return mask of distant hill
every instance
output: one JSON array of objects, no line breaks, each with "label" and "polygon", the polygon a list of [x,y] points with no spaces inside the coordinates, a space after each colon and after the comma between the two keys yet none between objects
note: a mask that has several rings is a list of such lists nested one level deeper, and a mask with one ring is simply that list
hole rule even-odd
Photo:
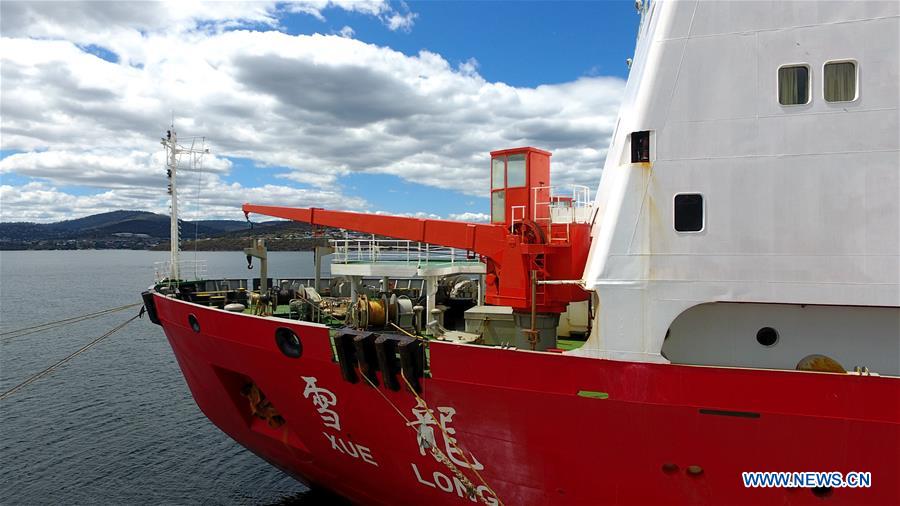
[{"label": "distant hill", "polygon": [[[47,224],[12,222],[0,222],[0,250],[43,249],[102,249],[106,248],[123,249],[158,249],[163,243],[168,244],[170,221],[169,216],[142,211],[119,210],[70,220]],[[252,231],[246,221],[232,220],[181,221],[182,241],[197,239],[228,239],[221,243],[230,249],[235,248],[239,240],[246,237],[281,236],[285,239],[305,238],[311,236],[311,227],[307,224],[285,221],[273,221],[254,224]],[[217,241],[207,242],[207,247],[217,249]]]},{"label": "distant hill", "polygon": [[128,211],[120,210],[110,212],[98,214],[76,219],[58,222],[50,225],[54,228],[77,233],[93,230],[101,231],[108,230],[119,232],[146,233],[137,230],[154,230],[157,224],[169,222],[167,216],[141,211]]}]

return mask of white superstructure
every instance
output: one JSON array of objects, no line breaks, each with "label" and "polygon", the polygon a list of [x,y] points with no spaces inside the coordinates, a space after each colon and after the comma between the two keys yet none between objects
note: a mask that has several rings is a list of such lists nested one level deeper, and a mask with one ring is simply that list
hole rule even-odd
[{"label": "white superstructure", "polygon": [[[848,368],[859,365],[884,374],[900,374],[900,134],[900,92],[900,2],[655,1],[646,8],[626,92],[596,198],[592,250],[583,276],[586,287],[596,292],[597,316],[589,342],[576,353],[611,359],[756,367],[790,368],[808,354],[825,354]],[[774,344],[760,344],[756,335],[766,328],[774,330]]]}]

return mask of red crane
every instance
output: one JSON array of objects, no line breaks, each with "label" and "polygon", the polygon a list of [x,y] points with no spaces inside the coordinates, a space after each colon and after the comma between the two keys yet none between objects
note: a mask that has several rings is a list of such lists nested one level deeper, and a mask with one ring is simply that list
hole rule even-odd
[{"label": "red crane", "polygon": [[569,302],[586,300],[590,295],[577,284],[546,284],[541,281],[581,279],[590,244],[590,226],[585,221],[560,219],[553,206],[570,209],[573,217],[572,199],[568,197],[555,198],[550,195],[549,152],[529,147],[491,152],[491,158],[491,224],[379,215],[314,208],[297,208],[244,204],[242,208],[246,215],[254,213],[322,226],[331,227],[466,250],[481,257],[487,266],[485,300],[488,304],[510,306],[517,312],[562,313]]}]

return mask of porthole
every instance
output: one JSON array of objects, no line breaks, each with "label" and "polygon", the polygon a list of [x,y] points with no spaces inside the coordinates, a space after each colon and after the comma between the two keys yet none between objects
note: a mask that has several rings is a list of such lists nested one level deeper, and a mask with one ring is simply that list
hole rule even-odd
[{"label": "porthole", "polygon": [[768,347],[772,346],[777,342],[779,337],[778,332],[774,328],[770,327],[764,327],[759,329],[756,335],[756,339],[758,343],[764,346]]},{"label": "porthole", "polygon": [[282,327],[279,327],[275,332],[275,340],[278,347],[284,355],[290,358],[299,358],[302,354],[302,344],[298,336],[290,329]]},{"label": "porthole", "polygon": [[196,317],[192,314],[191,313],[188,317],[188,322],[190,326],[195,333],[199,333],[201,329],[200,330],[200,325]]}]

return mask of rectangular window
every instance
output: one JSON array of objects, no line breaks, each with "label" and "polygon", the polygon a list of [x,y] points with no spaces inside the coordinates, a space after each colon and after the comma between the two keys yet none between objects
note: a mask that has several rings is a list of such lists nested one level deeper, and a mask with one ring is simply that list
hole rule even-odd
[{"label": "rectangular window", "polygon": [[846,62],[834,62],[826,63],[824,67],[824,97],[827,102],[846,102],[855,100],[857,97],[857,79],[856,62],[844,61]]},{"label": "rectangular window", "polygon": [[492,223],[505,223],[505,189],[492,192],[491,197],[491,207]]},{"label": "rectangular window", "polygon": [[526,154],[514,154],[507,157],[507,188],[518,187],[524,187],[526,184]]},{"label": "rectangular window", "polygon": [[650,131],[638,131],[631,134],[631,163],[650,162]]},{"label": "rectangular window", "polygon": [[810,86],[808,66],[802,65],[793,65],[791,66],[785,66],[778,69],[778,97],[780,105],[800,105],[809,103],[809,90]]},{"label": "rectangular window", "polygon": [[505,158],[494,158],[492,161],[492,183],[491,188],[494,189],[505,188]]},{"label": "rectangular window", "polygon": [[704,220],[703,197],[701,194],[677,194],[674,198],[674,227],[677,232],[698,232],[704,229]]}]

